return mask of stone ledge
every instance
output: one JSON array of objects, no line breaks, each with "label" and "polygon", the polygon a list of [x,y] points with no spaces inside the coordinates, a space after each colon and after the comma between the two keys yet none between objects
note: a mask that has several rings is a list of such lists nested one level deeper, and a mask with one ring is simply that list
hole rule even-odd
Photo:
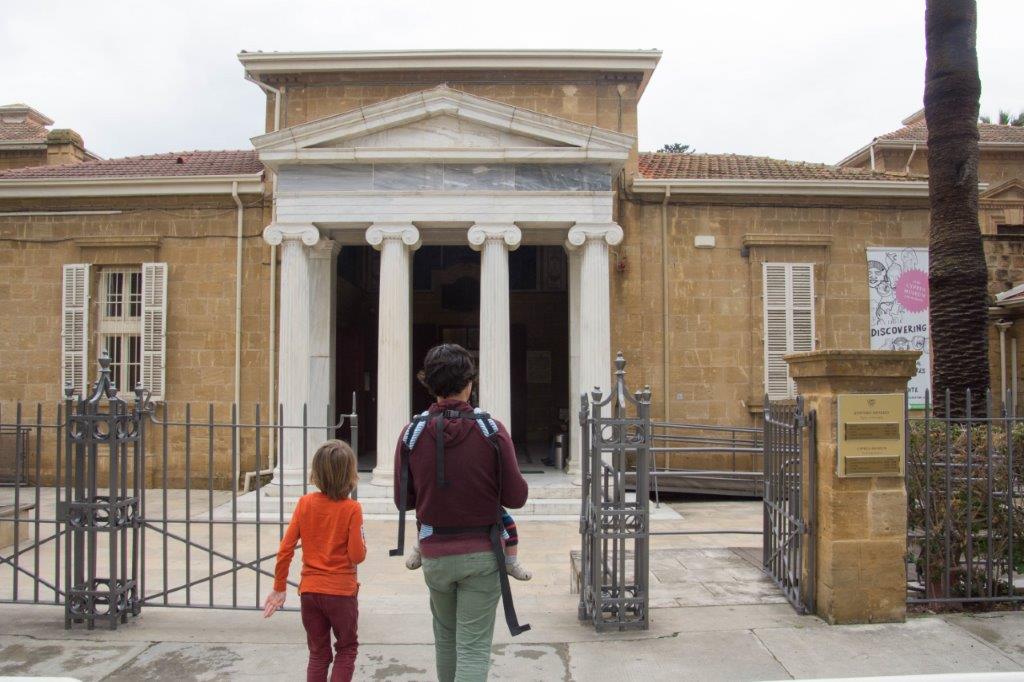
[{"label": "stone ledge", "polygon": [[743,238],[743,247],[767,247],[771,246],[792,247],[818,247],[829,248],[833,242],[833,237],[829,235],[781,234],[746,234]]},{"label": "stone ledge", "polygon": [[916,374],[916,364],[920,355],[920,351],[898,351],[837,349],[795,353],[784,356],[793,379],[831,377],[871,377],[877,379],[908,379]]}]

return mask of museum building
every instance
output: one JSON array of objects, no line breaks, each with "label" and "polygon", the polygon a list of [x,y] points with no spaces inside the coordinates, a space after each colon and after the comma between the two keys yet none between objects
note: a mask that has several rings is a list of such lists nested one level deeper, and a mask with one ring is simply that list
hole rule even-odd
[{"label": "museum building", "polygon": [[[566,431],[577,465],[579,392],[609,385],[614,351],[625,353],[631,386],[651,385],[656,419],[703,424],[758,426],[765,395],[783,399],[796,395],[782,356],[803,349],[872,347],[874,324],[909,328],[911,306],[895,299],[887,283],[928,245],[927,129],[920,111],[834,165],[727,154],[639,152],[637,106],[661,56],[657,50],[482,50],[239,54],[245,77],[266,94],[266,131],[246,150],[173,152],[107,160],[87,149],[81,136],[22,103],[0,107],[0,401],[56,404],[67,384],[82,392],[96,377],[96,356],[105,349],[122,392],[141,381],[163,415],[179,414],[186,402],[250,416],[258,402],[270,418],[320,424],[356,407],[361,461],[377,484],[391,484],[394,445],[401,427],[429,401],[413,376],[426,350],[439,342],[460,342],[480,358],[479,403],[508,425],[518,446],[533,459],[546,455],[555,436]],[[993,388],[1017,396],[1024,280],[1024,129],[980,123],[981,225],[990,272]],[[301,475],[302,431],[285,431],[275,475],[288,482]],[[229,453],[216,462],[216,481],[228,486],[233,465]],[[909,332],[890,343],[920,344],[927,360],[927,334]]]}]

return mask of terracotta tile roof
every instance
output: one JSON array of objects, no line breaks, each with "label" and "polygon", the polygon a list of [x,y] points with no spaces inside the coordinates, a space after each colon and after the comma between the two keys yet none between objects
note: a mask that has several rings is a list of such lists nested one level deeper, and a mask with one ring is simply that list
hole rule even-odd
[{"label": "terracotta tile roof", "polygon": [[38,166],[0,171],[0,180],[29,179],[81,179],[235,175],[255,174],[262,172],[263,168],[254,150],[226,150],[222,151],[197,151],[177,152],[92,161],[82,163],[51,166]]},{"label": "terracotta tile roof", "polygon": [[[1010,144],[1024,144],[1024,127],[1018,127],[1005,125],[978,123],[979,136],[982,143]],[[922,143],[927,141],[928,130],[925,120],[920,120],[905,126],[897,130],[878,136],[876,140],[916,142]]]},{"label": "terracotta tile roof", "polygon": [[0,121],[0,141],[12,142],[39,143],[45,142],[48,132],[46,128],[31,120],[26,120],[18,122],[4,122]]},{"label": "terracotta tile roof", "polygon": [[801,162],[762,157],[727,154],[681,154],[653,152],[639,154],[639,168],[641,176],[646,179],[732,179],[765,180],[882,180],[900,181],[923,180],[923,177],[871,171],[866,169],[844,168],[825,164]]}]

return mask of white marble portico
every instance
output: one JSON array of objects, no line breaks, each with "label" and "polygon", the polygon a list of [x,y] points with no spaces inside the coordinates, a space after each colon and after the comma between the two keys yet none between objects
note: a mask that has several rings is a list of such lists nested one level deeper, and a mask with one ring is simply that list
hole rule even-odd
[{"label": "white marble portico", "polygon": [[[411,412],[411,260],[420,244],[466,244],[481,252],[480,405],[505,422],[511,417],[508,254],[521,244],[562,245],[569,251],[570,423],[575,423],[580,391],[609,386],[611,371],[609,277],[609,248],[623,241],[622,229],[612,220],[613,182],[636,141],[630,136],[503,104],[441,86],[254,138],[261,159],[276,175],[276,221],[263,232],[268,243],[282,245],[279,392],[287,423],[301,423],[302,404],[310,404],[310,423],[322,425],[324,405],[333,403],[334,255],[347,245],[371,245],[381,252],[377,394],[377,461],[372,483],[392,486],[394,445]],[[279,475],[292,484],[301,473],[302,437],[286,431]],[[573,471],[578,471],[578,425],[571,434]]]}]

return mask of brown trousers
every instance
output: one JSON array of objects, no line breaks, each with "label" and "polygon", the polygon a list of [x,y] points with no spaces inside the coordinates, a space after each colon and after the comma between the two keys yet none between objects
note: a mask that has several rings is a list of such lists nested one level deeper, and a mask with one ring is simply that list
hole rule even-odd
[{"label": "brown trousers", "polygon": [[[307,671],[307,682],[326,682],[328,669],[334,662],[330,678],[331,682],[350,682],[353,676],[358,647],[357,629],[358,623],[358,602],[356,596],[345,596],[314,593],[302,593],[301,598],[301,618],[306,631],[309,656]],[[331,654],[331,631],[334,633],[336,654]]]}]

